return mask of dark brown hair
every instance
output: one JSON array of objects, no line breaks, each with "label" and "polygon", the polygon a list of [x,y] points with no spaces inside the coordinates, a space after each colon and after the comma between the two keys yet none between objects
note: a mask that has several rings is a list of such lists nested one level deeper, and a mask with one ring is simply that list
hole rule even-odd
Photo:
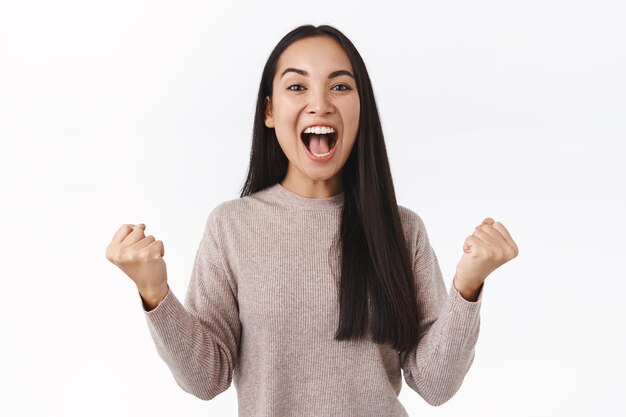
[{"label": "dark brown hair", "polygon": [[272,88],[278,59],[288,46],[299,39],[317,36],[329,36],[341,45],[352,63],[360,102],[361,115],[355,144],[341,172],[344,195],[340,232],[341,264],[341,278],[339,292],[340,312],[336,340],[358,339],[364,337],[368,325],[375,343],[389,343],[399,351],[408,350],[418,342],[418,310],[411,258],[403,232],[380,120],[370,80],[364,62],[352,42],[338,30],[328,25],[303,25],[292,30],[281,39],[269,56],[263,71],[259,89],[253,127],[253,140],[247,177],[241,192],[241,198],[282,181],[287,172],[288,160],[278,143],[274,129],[265,127],[265,96],[272,97]]}]

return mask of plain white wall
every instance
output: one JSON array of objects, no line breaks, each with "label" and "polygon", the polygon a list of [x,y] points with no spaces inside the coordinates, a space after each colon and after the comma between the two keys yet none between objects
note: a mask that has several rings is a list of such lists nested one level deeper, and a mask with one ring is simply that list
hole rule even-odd
[{"label": "plain white wall", "polygon": [[220,202],[238,197],[248,163],[255,98],[264,62],[279,38],[300,24],[332,24],[350,37],[366,61],[382,120],[399,203],[417,211],[425,221],[448,285],[451,281],[466,237],[488,215],[507,226],[520,248],[519,256],[487,277],[475,361],[457,395],[441,407],[431,407],[405,384],[399,398],[411,415],[439,416],[478,415],[489,416],[624,415],[626,335],[623,330],[626,308],[624,158],[626,102],[625,12],[619,1],[451,1],[429,2],[319,1],[307,4],[290,1],[242,2],[160,1],[0,1],[0,416],[167,416],[237,416],[235,386],[207,403],[181,391],[153,345],[133,282],[105,258],[105,249],[120,224],[146,222],[147,232],[164,241],[170,287],[181,298],[185,292],[207,214]]}]

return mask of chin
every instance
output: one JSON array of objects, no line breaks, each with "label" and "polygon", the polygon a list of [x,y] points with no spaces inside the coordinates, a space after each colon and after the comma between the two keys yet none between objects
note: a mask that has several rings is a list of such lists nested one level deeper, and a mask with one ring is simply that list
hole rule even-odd
[{"label": "chin", "polygon": [[328,167],[310,168],[312,167],[302,168],[301,166],[300,172],[305,176],[314,181],[327,181],[331,179],[337,175],[337,173],[334,169],[334,167]]}]

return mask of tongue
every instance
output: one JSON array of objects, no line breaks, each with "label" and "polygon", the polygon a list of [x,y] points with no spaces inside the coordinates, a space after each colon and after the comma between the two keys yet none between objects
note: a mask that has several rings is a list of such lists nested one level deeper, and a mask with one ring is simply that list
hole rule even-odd
[{"label": "tongue", "polygon": [[330,149],[328,141],[328,135],[324,134],[311,134],[310,136],[309,149],[313,152],[319,154],[328,152]]}]

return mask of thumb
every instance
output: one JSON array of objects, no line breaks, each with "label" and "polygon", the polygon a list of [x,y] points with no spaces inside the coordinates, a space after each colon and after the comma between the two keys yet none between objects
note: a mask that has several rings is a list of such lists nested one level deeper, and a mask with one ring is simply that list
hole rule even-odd
[{"label": "thumb", "polygon": [[469,253],[471,248],[470,244],[469,246],[467,239],[464,243],[463,247],[463,251],[466,253]]}]

